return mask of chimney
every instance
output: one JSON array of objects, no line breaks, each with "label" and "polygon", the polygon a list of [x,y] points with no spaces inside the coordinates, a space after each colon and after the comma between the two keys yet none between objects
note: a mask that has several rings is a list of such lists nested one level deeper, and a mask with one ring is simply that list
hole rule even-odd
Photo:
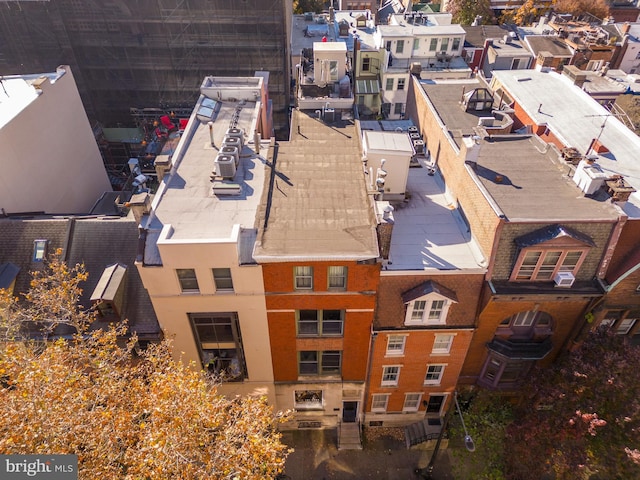
[{"label": "chimney", "polygon": [[149,215],[151,208],[151,198],[148,193],[144,192],[144,193],[135,194],[131,197],[130,201],[125,204],[133,213],[135,220],[139,225],[144,215]]},{"label": "chimney", "polygon": [[154,160],[154,165],[157,177],[159,183],[161,183],[163,179],[165,174],[170,170],[171,166],[171,157],[168,155],[158,155]]},{"label": "chimney", "polygon": [[377,217],[378,223],[376,229],[381,257],[386,260],[389,258],[390,249],[392,234],[394,223],[393,213],[394,209],[387,201],[377,201],[376,204]]}]

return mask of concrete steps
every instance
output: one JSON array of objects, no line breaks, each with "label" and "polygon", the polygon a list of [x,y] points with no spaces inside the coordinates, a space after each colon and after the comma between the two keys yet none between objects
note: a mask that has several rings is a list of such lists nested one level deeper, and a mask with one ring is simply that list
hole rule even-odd
[{"label": "concrete steps", "polygon": [[341,450],[362,450],[362,445],[359,424],[357,423],[342,423],[339,428],[338,449]]}]

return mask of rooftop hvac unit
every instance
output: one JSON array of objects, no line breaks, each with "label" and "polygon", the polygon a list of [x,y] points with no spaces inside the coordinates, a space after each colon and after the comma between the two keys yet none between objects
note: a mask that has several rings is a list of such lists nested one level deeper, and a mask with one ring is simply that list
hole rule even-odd
[{"label": "rooftop hvac unit", "polygon": [[421,135],[419,133],[413,132],[415,133],[409,133],[410,137],[412,141],[415,140],[422,140]]},{"label": "rooftop hvac unit", "polygon": [[218,175],[224,178],[233,178],[236,173],[236,165],[235,158],[232,156],[220,154],[216,158],[214,164]]},{"label": "rooftop hvac unit", "polygon": [[225,136],[223,140],[223,147],[226,146],[237,147],[239,152],[240,151],[241,151],[243,146],[243,142],[241,138],[237,137],[233,137]]},{"label": "rooftop hvac unit", "polygon": [[415,151],[415,152],[419,154],[424,152],[424,149],[425,145],[423,140],[413,140],[413,147]]},{"label": "rooftop hvac unit", "polygon": [[414,125],[412,125],[408,127],[408,132],[411,133],[419,133],[418,127]]},{"label": "rooftop hvac unit", "polygon": [[220,150],[220,154],[233,157],[235,162],[235,166],[237,166],[239,162],[239,149],[235,146],[223,146]]},{"label": "rooftop hvac unit", "polygon": [[570,272],[558,272],[554,278],[555,285],[558,287],[570,287],[574,284],[575,279],[574,275]]},{"label": "rooftop hvac unit", "polygon": [[244,138],[244,133],[243,129],[234,127],[230,127],[232,128],[228,128],[225,134],[225,136],[234,137]]}]

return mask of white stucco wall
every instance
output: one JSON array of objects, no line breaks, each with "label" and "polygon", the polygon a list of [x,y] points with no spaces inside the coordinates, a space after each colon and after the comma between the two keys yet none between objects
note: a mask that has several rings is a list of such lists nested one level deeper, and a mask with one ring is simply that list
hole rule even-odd
[{"label": "white stucco wall", "polygon": [[[49,213],[88,213],[98,198],[106,191],[112,190],[102,159],[70,69],[65,65],[64,73],[52,82],[48,77],[40,81],[39,94],[15,113],[7,123],[0,127],[0,144],[2,151],[0,158],[0,207],[7,213],[42,211]],[[25,81],[9,76],[7,81]]]}]

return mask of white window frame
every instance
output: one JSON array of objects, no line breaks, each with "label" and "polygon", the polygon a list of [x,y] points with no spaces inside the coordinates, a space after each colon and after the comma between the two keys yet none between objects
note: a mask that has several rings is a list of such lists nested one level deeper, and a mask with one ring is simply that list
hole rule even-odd
[{"label": "white window frame", "polygon": [[35,239],[34,242],[34,246],[32,258],[32,262],[42,262],[45,260],[47,253],[49,240],[45,239]]},{"label": "white window frame", "polygon": [[[404,356],[404,351],[406,344],[407,335],[387,335],[387,341],[386,356]],[[392,345],[400,345],[400,348],[391,348]],[[401,342],[399,343],[399,339]]]},{"label": "white window frame", "polygon": [[[445,355],[449,354],[456,334],[434,334],[434,341],[431,353],[437,355]],[[448,342],[446,347],[442,346],[437,347],[435,346],[444,344],[444,339],[448,337]]]},{"label": "white window frame", "polygon": [[[388,403],[390,394],[385,393],[381,394],[372,394],[372,398],[371,409],[372,412],[377,412],[382,413],[387,411]],[[381,405],[383,402],[384,406]]]},{"label": "white window frame", "polygon": [[414,51],[419,49],[420,41],[420,39],[414,37],[413,44],[413,49]]},{"label": "white window frame", "polygon": [[[217,292],[234,292],[233,280],[232,273],[230,268],[212,268],[212,273],[215,287]],[[223,283],[227,282],[230,283],[230,287],[223,287],[217,286],[219,282]],[[215,275],[217,271],[218,275]],[[228,273],[228,276],[225,274]]]},{"label": "white window frame", "polygon": [[629,333],[629,332],[634,326],[637,320],[636,318],[625,318],[620,320],[619,320],[615,327],[615,333],[618,335],[625,335]]},{"label": "white window frame", "polygon": [[[441,325],[445,324],[449,308],[453,302],[445,297],[430,295],[409,302],[405,320],[405,325]],[[441,312],[436,318],[429,318],[437,311]],[[439,302],[445,302],[440,306]],[[421,311],[421,315],[416,315]],[[424,301],[424,309],[422,307]]]},{"label": "white window frame", "polygon": [[[382,373],[381,386],[384,387],[394,387],[398,385],[400,373],[402,366],[400,365],[387,365],[382,367],[383,369]],[[389,377],[389,378],[385,380],[385,377]]]},{"label": "white window frame", "polygon": [[393,77],[387,77],[385,81],[385,90],[388,91],[393,91],[395,83],[395,78]]},{"label": "white window frame", "polygon": [[[313,280],[314,270],[312,266],[294,266],[294,290],[313,290]],[[309,286],[306,286],[304,280],[309,280]],[[301,281],[299,284],[299,280]]]},{"label": "white window frame", "polygon": [[[422,395],[422,392],[410,392],[405,394],[403,406],[403,412],[418,412]],[[408,405],[410,396],[416,398]]]},{"label": "white window frame", "polygon": [[[446,368],[447,364],[428,364],[424,380],[424,385],[440,385]],[[427,378],[431,375],[432,376],[437,375],[437,378]]]},{"label": "white window frame", "polygon": [[[199,293],[200,290],[196,272],[195,269],[189,268],[183,268],[181,269],[176,269],[176,276],[182,293]],[[183,281],[189,282],[190,281],[195,281],[195,288],[185,288],[185,284]],[[194,276],[186,276],[186,272],[192,272]],[[182,277],[180,272],[185,272]]]},{"label": "white window frame", "polygon": [[402,77],[401,77],[397,79],[397,90],[405,90],[406,86],[406,79]]},{"label": "white window frame", "polygon": [[[329,266],[327,270],[328,284],[328,289],[333,290],[346,290],[347,285],[347,281],[348,269],[346,266]],[[339,283],[335,281],[337,280],[341,283],[332,285],[332,283]],[[340,271],[337,270],[340,269]]]}]

